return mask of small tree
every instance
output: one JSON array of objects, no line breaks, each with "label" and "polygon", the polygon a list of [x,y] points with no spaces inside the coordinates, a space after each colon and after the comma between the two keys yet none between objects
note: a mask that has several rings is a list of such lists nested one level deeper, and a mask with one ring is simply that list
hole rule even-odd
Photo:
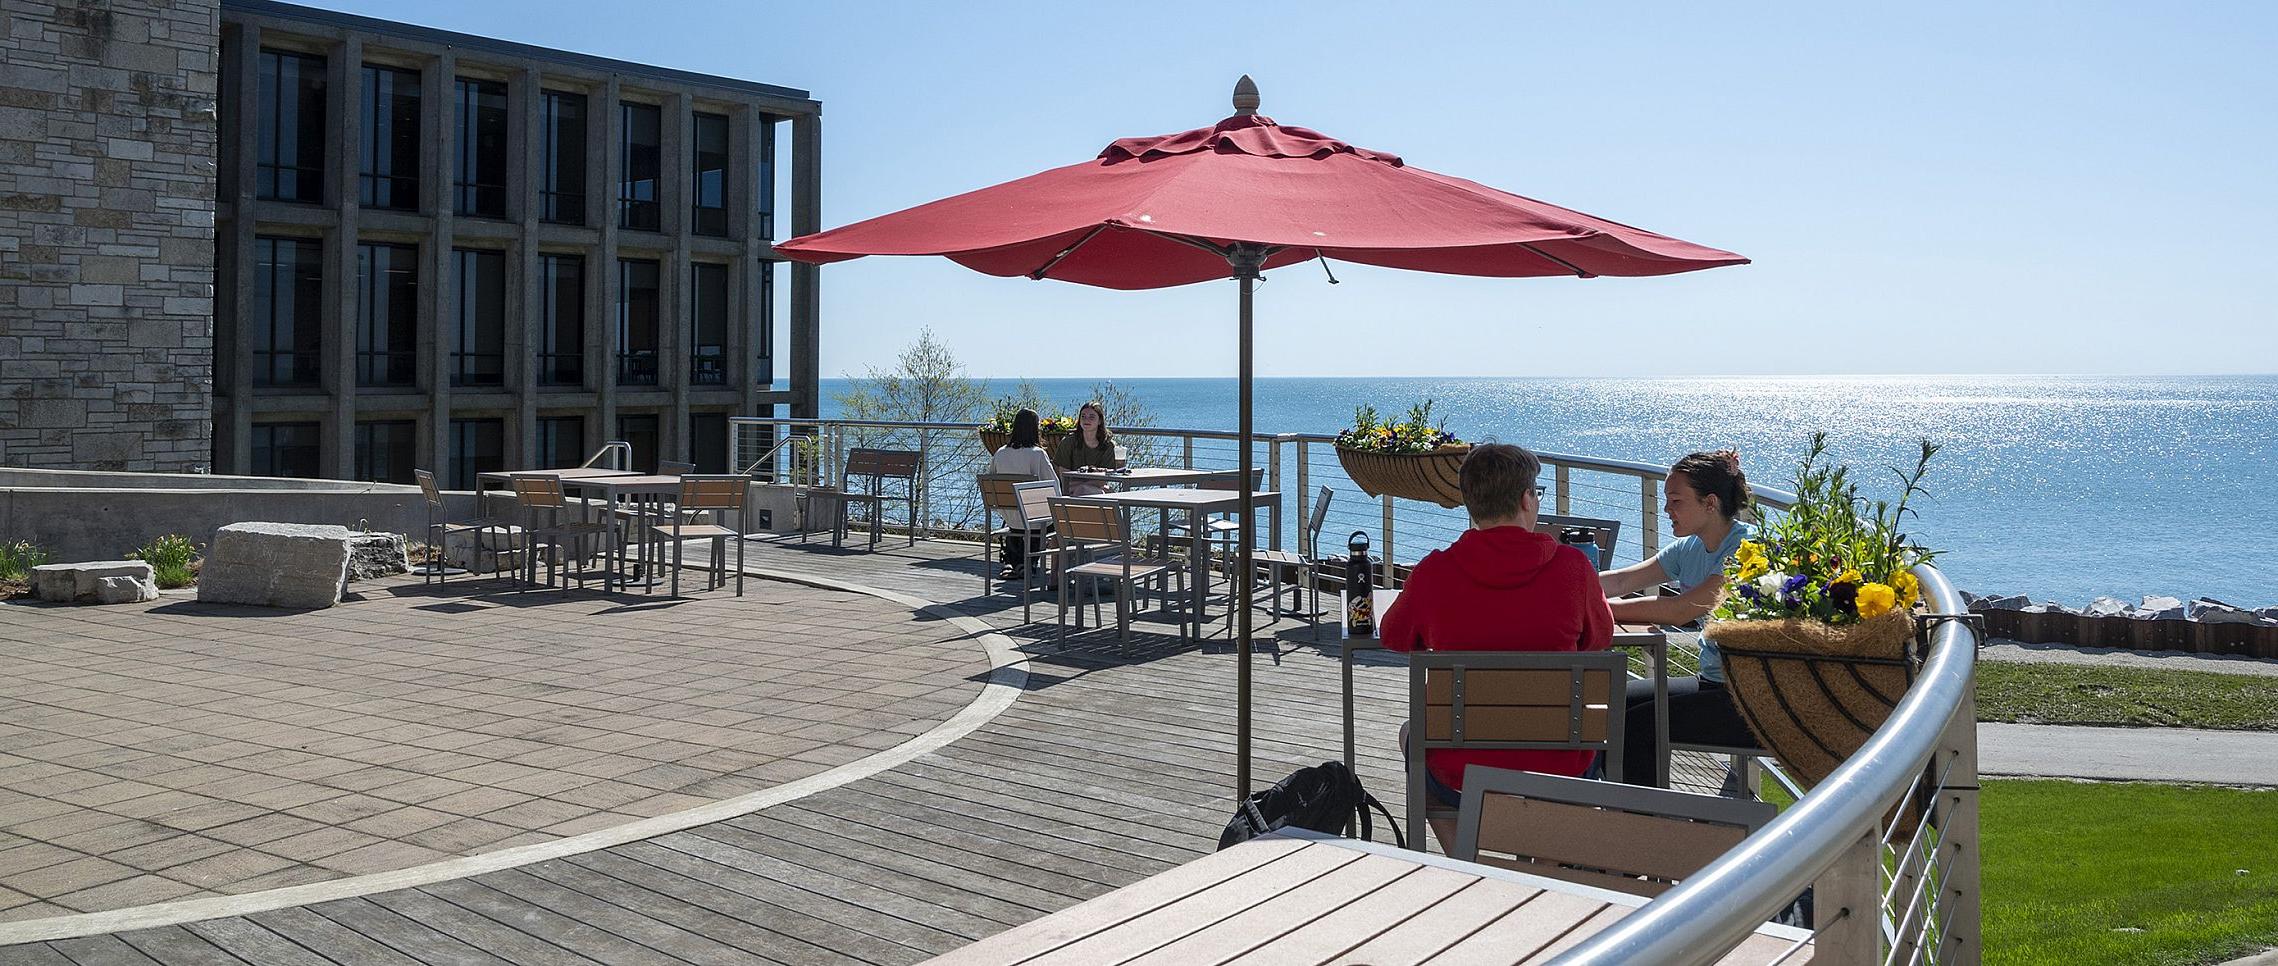
[{"label": "small tree", "polygon": [[[1105,422],[1111,427],[1128,430],[1151,429],[1158,423],[1135,391],[1110,381],[1093,383],[1090,398],[1100,402],[1105,411]],[[1165,465],[1163,458],[1167,448],[1163,437],[1134,435],[1119,437],[1127,462],[1133,466]]]},{"label": "small tree", "polygon": [[[989,400],[983,383],[968,376],[953,350],[925,327],[915,341],[900,352],[891,367],[869,367],[863,377],[848,376],[850,386],[836,397],[846,419],[953,424],[969,427],[984,413]],[[924,469],[913,494],[912,527],[927,519],[932,478],[974,473],[978,455],[970,430],[856,429],[849,432],[855,445],[904,447],[919,451]],[[934,523],[963,527],[974,515],[970,507],[959,507]]]}]

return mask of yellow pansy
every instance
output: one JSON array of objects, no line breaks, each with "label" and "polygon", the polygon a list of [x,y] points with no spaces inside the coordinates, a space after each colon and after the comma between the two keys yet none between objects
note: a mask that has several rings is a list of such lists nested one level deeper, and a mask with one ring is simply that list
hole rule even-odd
[{"label": "yellow pansy", "polygon": [[1909,571],[1901,570],[1894,574],[1891,583],[1896,596],[1896,606],[1910,609],[1919,598],[1920,586],[1918,579]]},{"label": "yellow pansy", "polygon": [[1856,607],[1861,618],[1868,619],[1879,617],[1891,610],[1896,600],[1896,593],[1891,587],[1881,583],[1869,582],[1860,587],[1856,599]]}]

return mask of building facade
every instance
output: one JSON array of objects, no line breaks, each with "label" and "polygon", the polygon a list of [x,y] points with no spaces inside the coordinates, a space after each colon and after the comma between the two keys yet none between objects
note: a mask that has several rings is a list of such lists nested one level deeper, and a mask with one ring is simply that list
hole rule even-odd
[{"label": "building facade", "polygon": [[0,465],[113,470],[190,471],[211,463],[217,75],[220,13],[218,0],[125,0],[48,3],[12,1],[0,6]]},{"label": "building facade", "polygon": [[[6,160],[58,158],[39,176],[12,174],[0,207],[28,209],[53,226],[11,230],[10,280],[32,280],[0,328],[0,460],[17,465],[178,470],[408,482],[417,466],[462,489],[482,470],[577,463],[608,439],[630,441],[638,464],[677,459],[725,470],[728,416],[816,408],[817,274],[811,266],[781,267],[770,241],[819,228],[820,105],[803,91],[622,62],[260,0],[189,3],[69,0],[28,6],[46,15],[33,54],[65,65],[60,83],[17,54],[27,34],[11,25],[5,91],[37,80],[45,130]],[[126,152],[125,177],[171,178],[163,188],[110,188],[120,171],[92,152]],[[159,43],[126,23],[167,23],[172,65],[141,48]]]}]

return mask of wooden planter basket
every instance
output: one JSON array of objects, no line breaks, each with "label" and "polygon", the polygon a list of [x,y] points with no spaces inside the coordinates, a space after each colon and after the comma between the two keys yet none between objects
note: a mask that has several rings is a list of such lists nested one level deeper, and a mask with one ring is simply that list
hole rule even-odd
[{"label": "wooden planter basket", "polygon": [[1367,494],[1373,496],[1390,496],[1433,503],[1449,509],[1463,505],[1459,482],[1459,468],[1472,447],[1464,445],[1418,454],[1390,454],[1336,447],[1338,458],[1348,476]]},{"label": "wooden planter basket", "polygon": [[1919,663],[1910,646],[1915,638],[1912,614],[1895,611],[1877,618],[1842,627],[1804,620],[1716,620],[1704,627],[1703,637],[1714,641],[1722,653],[1727,684],[1736,705],[1756,739],[1808,787],[1819,782],[1855,753],[1886,720],[1913,682]]},{"label": "wooden planter basket", "polygon": [[[981,429],[978,433],[983,446],[991,454],[1009,443],[1010,433]],[[1049,453],[1055,451],[1060,440],[1066,437],[1067,433],[1039,433],[1039,446]]]}]

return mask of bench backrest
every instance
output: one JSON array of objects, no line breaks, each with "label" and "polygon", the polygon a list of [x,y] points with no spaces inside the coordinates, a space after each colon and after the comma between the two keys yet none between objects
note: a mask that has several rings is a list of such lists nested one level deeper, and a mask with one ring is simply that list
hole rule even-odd
[{"label": "bench backrest", "polygon": [[1708,865],[1772,819],[1778,810],[1768,803],[1474,766],[1465,771],[1463,804],[1450,857],[1646,896],[1657,895]]},{"label": "bench backrest", "polygon": [[850,480],[856,477],[914,479],[919,470],[920,455],[914,451],[856,448],[848,452],[845,464],[845,477]]},{"label": "bench backrest", "polygon": [[559,479],[551,476],[514,476],[513,483],[517,501],[524,508],[560,509],[567,507],[563,485]]},{"label": "bench backrest", "polygon": [[1069,542],[1100,542],[1120,544],[1126,542],[1120,510],[1115,505],[1087,502],[1076,499],[1054,498],[1049,501],[1050,515],[1060,539]]},{"label": "bench backrest", "polygon": [[687,474],[682,476],[678,504],[681,510],[742,510],[749,482],[749,478],[739,475],[702,476]]}]

